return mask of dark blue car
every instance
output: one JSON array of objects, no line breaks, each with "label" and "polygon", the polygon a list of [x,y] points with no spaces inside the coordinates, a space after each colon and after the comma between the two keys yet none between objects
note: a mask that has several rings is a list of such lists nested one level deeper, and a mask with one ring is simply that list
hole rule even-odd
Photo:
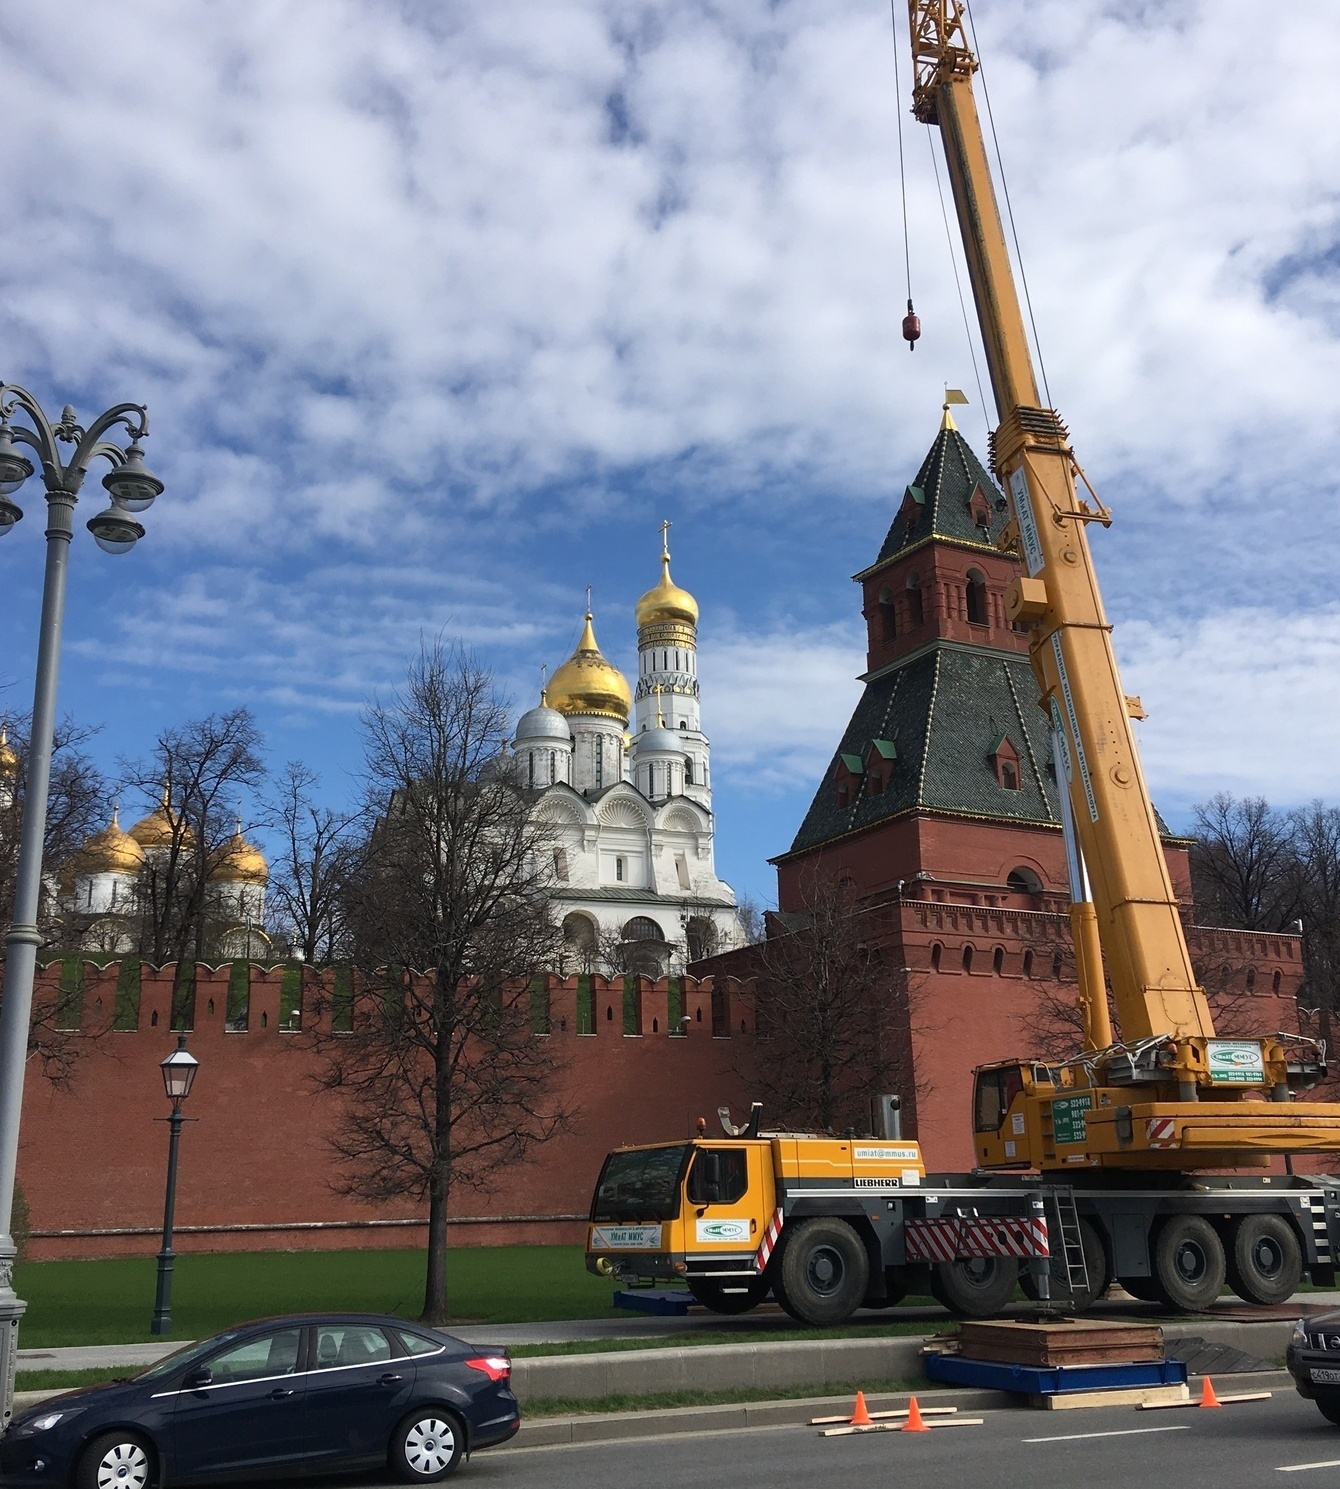
[{"label": "dark blue car", "polygon": [[464,1454],[504,1442],[519,1429],[519,1405],[510,1388],[510,1360],[504,1350],[474,1347],[424,1326],[377,1315],[302,1315],[247,1323],[176,1352],[132,1380],[70,1392],[15,1416],[0,1443],[0,1480],[6,1485],[53,1485],[78,1489],[153,1489],[205,1480],[280,1476],[386,1466],[407,1482],[429,1483],[451,1474]]}]

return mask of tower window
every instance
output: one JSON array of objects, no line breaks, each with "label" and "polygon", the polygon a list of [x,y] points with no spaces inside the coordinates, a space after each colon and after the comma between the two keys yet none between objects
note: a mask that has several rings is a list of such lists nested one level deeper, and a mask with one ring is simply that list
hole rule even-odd
[{"label": "tower window", "polygon": [[548,754],[548,764],[549,768],[548,772],[550,785],[554,784],[556,780],[556,753],[551,750]]},{"label": "tower window", "polygon": [[924,609],[923,598],[918,574],[911,574],[907,581],[909,625],[914,628],[919,627],[924,623]]},{"label": "tower window", "polygon": [[850,795],[849,788],[845,781],[838,785],[837,790],[837,804],[839,808],[846,808],[849,804]]},{"label": "tower window", "polygon": [[989,624],[987,593],[985,580],[980,571],[973,569],[968,571],[966,596],[967,608],[967,618],[970,624],[985,626]]},{"label": "tower window", "polygon": [[603,784],[603,751],[601,737],[595,736],[594,745],[595,783],[598,788]]},{"label": "tower window", "polygon": [[692,760],[686,758],[684,765],[684,770],[685,784],[690,785],[694,784],[693,766]]},{"label": "tower window", "polygon": [[557,845],[553,850],[553,862],[555,877],[560,882],[566,883],[568,879],[568,867],[565,848]]},{"label": "tower window", "polygon": [[528,752],[528,787],[533,789],[535,784],[535,771],[534,752]]},{"label": "tower window", "polygon": [[687,730],[688,725],[686,719],[681,719],[678,726],[680,730]]},{"label": "tower window", "polygon": [[883,640],[890,640],[895,638],[897,633],[895,609],[891,592],[887,587],[880,591],[878,598],[877,607],[880,624],[880,635]]},{"label": "tower window", "polygon": [[1005,789],[1014,790],[1019,790],[1019,782],[1017,770],[1013,763],[1006,761],[1002,761],[1000,766],[1001,784]]},{"label": "tower window", "polygon": [[973,955],[974,948],[969,944],[964,946],[962,957],[962,969],[964,973],[971,973],[972,969]]},{"label": "tower window", "polygon": [[623,882],[625,875],[625,862],[623,856],[618,856],[615,860],[615,876],[617,882]]}]

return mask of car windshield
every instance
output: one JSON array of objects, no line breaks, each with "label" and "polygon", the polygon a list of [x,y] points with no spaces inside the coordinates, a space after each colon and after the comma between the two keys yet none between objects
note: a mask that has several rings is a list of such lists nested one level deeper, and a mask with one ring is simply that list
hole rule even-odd
[{"label": "car windshield", "polygon": [[607,1159],[599,1180],[593,1204],[592,1221],[599,1222],[670,1220],[678,1214],[680,1180],[688,1152],[688,1147],[681,1145],[612,1153]]},{"label": "car windshield", "polygon": [[206,1340],[188,1344],[170,1354],[135,1377],[136,1381],[151,1381],[161,1379],[211,1352],[216,1348],[237,1337],[238,1331],[234,1330],[213,1336]]}]

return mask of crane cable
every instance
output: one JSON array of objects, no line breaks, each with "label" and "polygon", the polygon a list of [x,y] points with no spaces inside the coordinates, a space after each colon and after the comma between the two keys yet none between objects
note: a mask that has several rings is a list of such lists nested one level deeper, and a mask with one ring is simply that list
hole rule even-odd
[{"label": "crane cable", "polygon": [[1050,395],[1044,361],[1016,227],[1004,164],[999,145],[981,51],[977,38],[970,0],[964,0],[971,36],[972,51],[977,60],[992,138],[1018,266],[1026,304],[1047,407],[1054,408]]},{"label": "crane cable", "polygon": [[901,85],[897,60],[898,50],[896,11],[898,0],[890,0],[891,10],[891,22],[894,40],[893,53],[895,84],[896,114],[899,158],[906,278],[909,315],[912,312],[912,292],[910,266],[910,249],[906,181],[902,121]]},{"label": "crane cable", "polygon": [[931,128],[929,124],[925,128],[945,227],[948,250],[958,295],[965,333],[979,396],[979,404],[989,436],[990,428],[988,408],[983,387],[969,318],[966,306],[955,248],[955,241],[950,225]]}]

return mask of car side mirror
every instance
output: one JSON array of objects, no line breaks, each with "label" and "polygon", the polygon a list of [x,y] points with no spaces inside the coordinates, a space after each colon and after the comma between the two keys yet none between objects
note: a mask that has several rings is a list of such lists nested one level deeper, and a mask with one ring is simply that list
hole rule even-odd
[{"label": "car side mirror", "polygon": [[185,1389],[196,1390],[212,1384],[212,1370],[207,1367],[201,1367],[192,1371],[185,1377],[184,1384]]}]

